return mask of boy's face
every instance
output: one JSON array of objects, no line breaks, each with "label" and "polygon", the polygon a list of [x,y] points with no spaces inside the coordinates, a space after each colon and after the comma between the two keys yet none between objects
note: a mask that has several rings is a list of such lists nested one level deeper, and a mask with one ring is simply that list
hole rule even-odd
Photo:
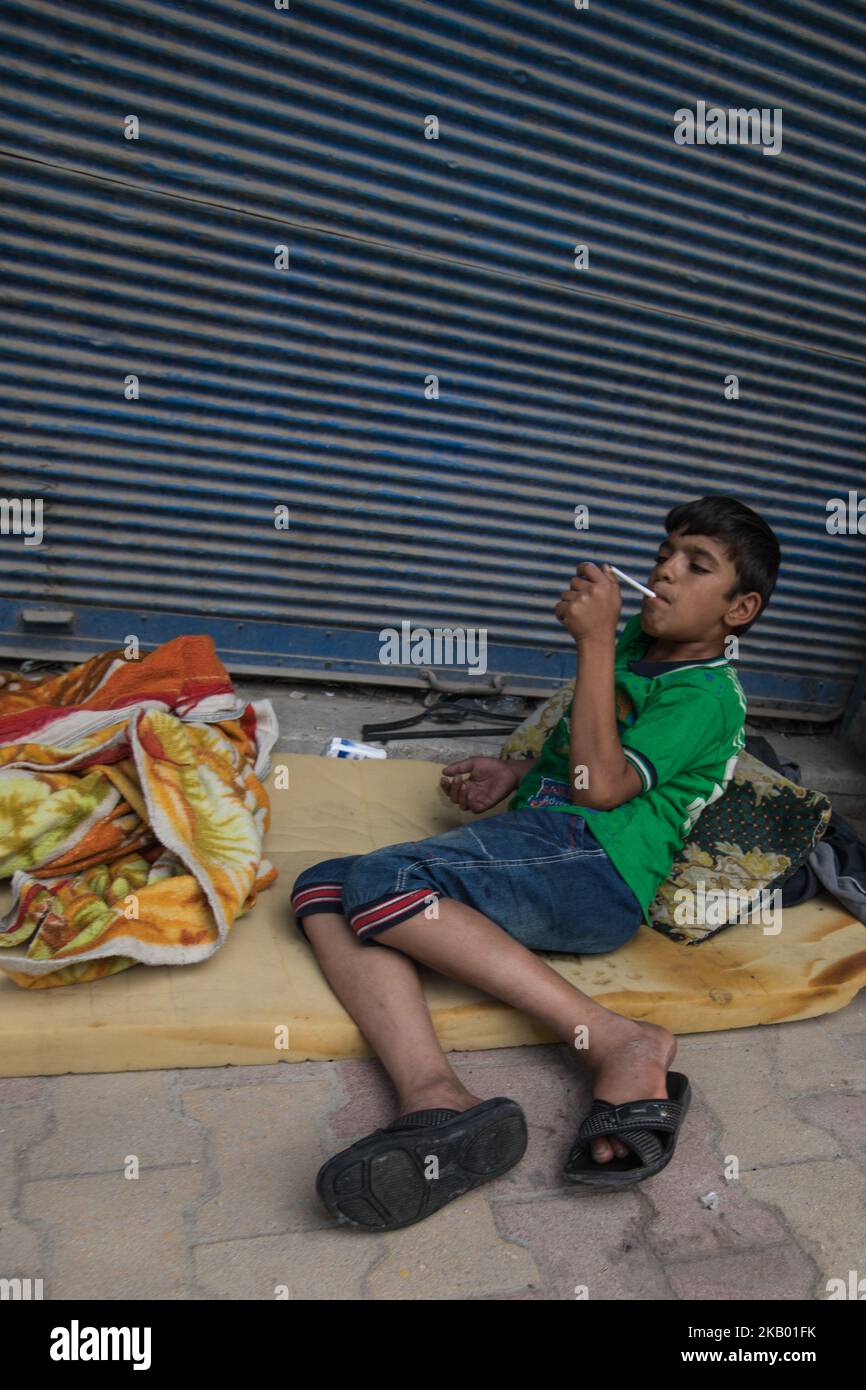
[{"label": "boy's face", "polygon": [[683,642],[722,639],[728,630],[753,618],[760,609],[761,600],[758,594],[737,594],[731,599],[724,598],[737,584],[737,574],[724,543],[713,537],[679,532],[671,532],[660,546],[647,583],[660,598],[644,597],[641,609],[641,625],[645,630],[661,639]]}]

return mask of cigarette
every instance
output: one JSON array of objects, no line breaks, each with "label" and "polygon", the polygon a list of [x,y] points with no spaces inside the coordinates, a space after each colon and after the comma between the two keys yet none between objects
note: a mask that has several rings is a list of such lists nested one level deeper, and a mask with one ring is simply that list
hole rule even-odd
[{"label": "cigarette", "polygon": [[622,580],[637,590],[651,597],[656,598],[658,597],[656,593],[637,581],[631,578],[621,570],[610,564],[610,569]]}]

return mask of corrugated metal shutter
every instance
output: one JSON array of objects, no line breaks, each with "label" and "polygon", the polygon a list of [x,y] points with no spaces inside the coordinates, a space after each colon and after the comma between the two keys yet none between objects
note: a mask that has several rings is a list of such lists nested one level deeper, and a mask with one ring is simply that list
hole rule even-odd
[{"label": "corrugated metal shutter", "polygon": [[[211,0],[207,3],[6,0],[0,20],[7,78],[0,108],[3,258],[0,359],[3,496],[45,499],[45,540],[38,546],[4,535],[0,651],[83,656],[135,632],[149,643],[188,629],[211,631],[231,668],[417,681],[418,670],[381,667],[379,629],[402,624],[486,628],[489,673],[505,673],[513,690],[546,690],[573,674],[573,653],[551,611],[580,558],[603,558],[645,576],[669,506],[708,491],[734,493],[765,514],[783,542],[783,574],[769,611],[745,640],[741,676],[752,699],[828,712],[843,702],[866,648],[864,538],[826,534],[826,500],[864,486],[865,28],[863,9],[813,3],[593,4],[583,12],[563,3],[354,3],[294,0],[287,12],[253,0]],[[677,146],[674,111],[696,104],[783,109],[783,152],[765,156],[757,146]],[[575,504],[590,504],[594,530],[574,531]],[[740,376],[740,401],[723,399],[725,374]],[[140,400],[123,399],[126,374],[141,378]],[[574,269],[574,246],[589,244],[590,269]],[[273,529],[277,505],[289,506],[290,531]],[[275,245],[289,246],[289,270],[274,269]],[[140,117],[140,139],[122,137],[127,115]],[[428,373],[440,377],[440,399],[424,399]],[[440,119],[439,140],[423,138],[428,115]]]}]

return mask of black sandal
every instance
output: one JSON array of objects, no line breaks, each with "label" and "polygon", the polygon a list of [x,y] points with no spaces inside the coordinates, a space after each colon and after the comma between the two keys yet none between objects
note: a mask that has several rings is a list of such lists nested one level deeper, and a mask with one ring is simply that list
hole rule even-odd
[{"label": "black sandal", "polygon": [[[615,1105],[596,1098],[589,1116],[583,1121],[563,1171],[563,1178],[584,1192],[622,1190],[645,1180],[662,1170],[672,1159],[680,1129],[691,1099],[689,1079],[682,1073],[669,1071],[667,1075],[668,1100],[654,1098]],[[602,1136],[617,1136],[634,1150],[623,1158],[616,1156],[604,1164],[596,1163],[591,1154],[591,1140]]]},{"label": "black sandal", "polygon": [[[426,1218],[458,1196],[506,1172],[522,1158],[527,1145],[527,1125],[523,1109],[511,1098],[495,1097],[464,1111],[443,1108],[425,1109],[402,1116],[384,1129],[379,1129],[326,1161],[316,1177],[316,1191],[323,1206],[340,1223],[377,1231],[399,1229]],[[429,1173],[430,1158],[437,1159],[438,1173]]]}]

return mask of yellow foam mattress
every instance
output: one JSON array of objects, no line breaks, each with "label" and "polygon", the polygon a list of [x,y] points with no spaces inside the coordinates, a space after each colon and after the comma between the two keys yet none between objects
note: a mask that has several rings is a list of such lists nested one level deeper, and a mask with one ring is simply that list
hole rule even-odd
[{"label": "yellow foam mattress", "polygon": [[[234,927],[225,946],[206,963],[188,967],[136,967],[96,982],[46,990],[24,990],[0,974],[0,1075],[13,1076],[286,1062],[371,1056],[368,1044],[329,987],[308,944],[293,925],[289,904],[290,887],[301,870],[324,858],[365,852],[398,841],[436,834],[475,817],[460,812],[439,791],[439,765],[415,760],[348,761],[276,753],[269,784],[273,815],[266,851],[280,872],[278,881]],[[842,1008],[866,982],[866,927],[827,893],[786,912],[781,933],[765,936],[759,923],[734,925],[698,947],[672,942],[644,924],[628,944],[607,956],[545,956],[554,969],[605,1006],[630,1017],[656,1022],[679,1035],[807,1018]],[[421,967],[420,973],[440,1041],[446,1050],[474,1050],[556,1041],[542,1026],[492,997]],[[288,788],[274,785],[278,768],[288,769]]]}]

